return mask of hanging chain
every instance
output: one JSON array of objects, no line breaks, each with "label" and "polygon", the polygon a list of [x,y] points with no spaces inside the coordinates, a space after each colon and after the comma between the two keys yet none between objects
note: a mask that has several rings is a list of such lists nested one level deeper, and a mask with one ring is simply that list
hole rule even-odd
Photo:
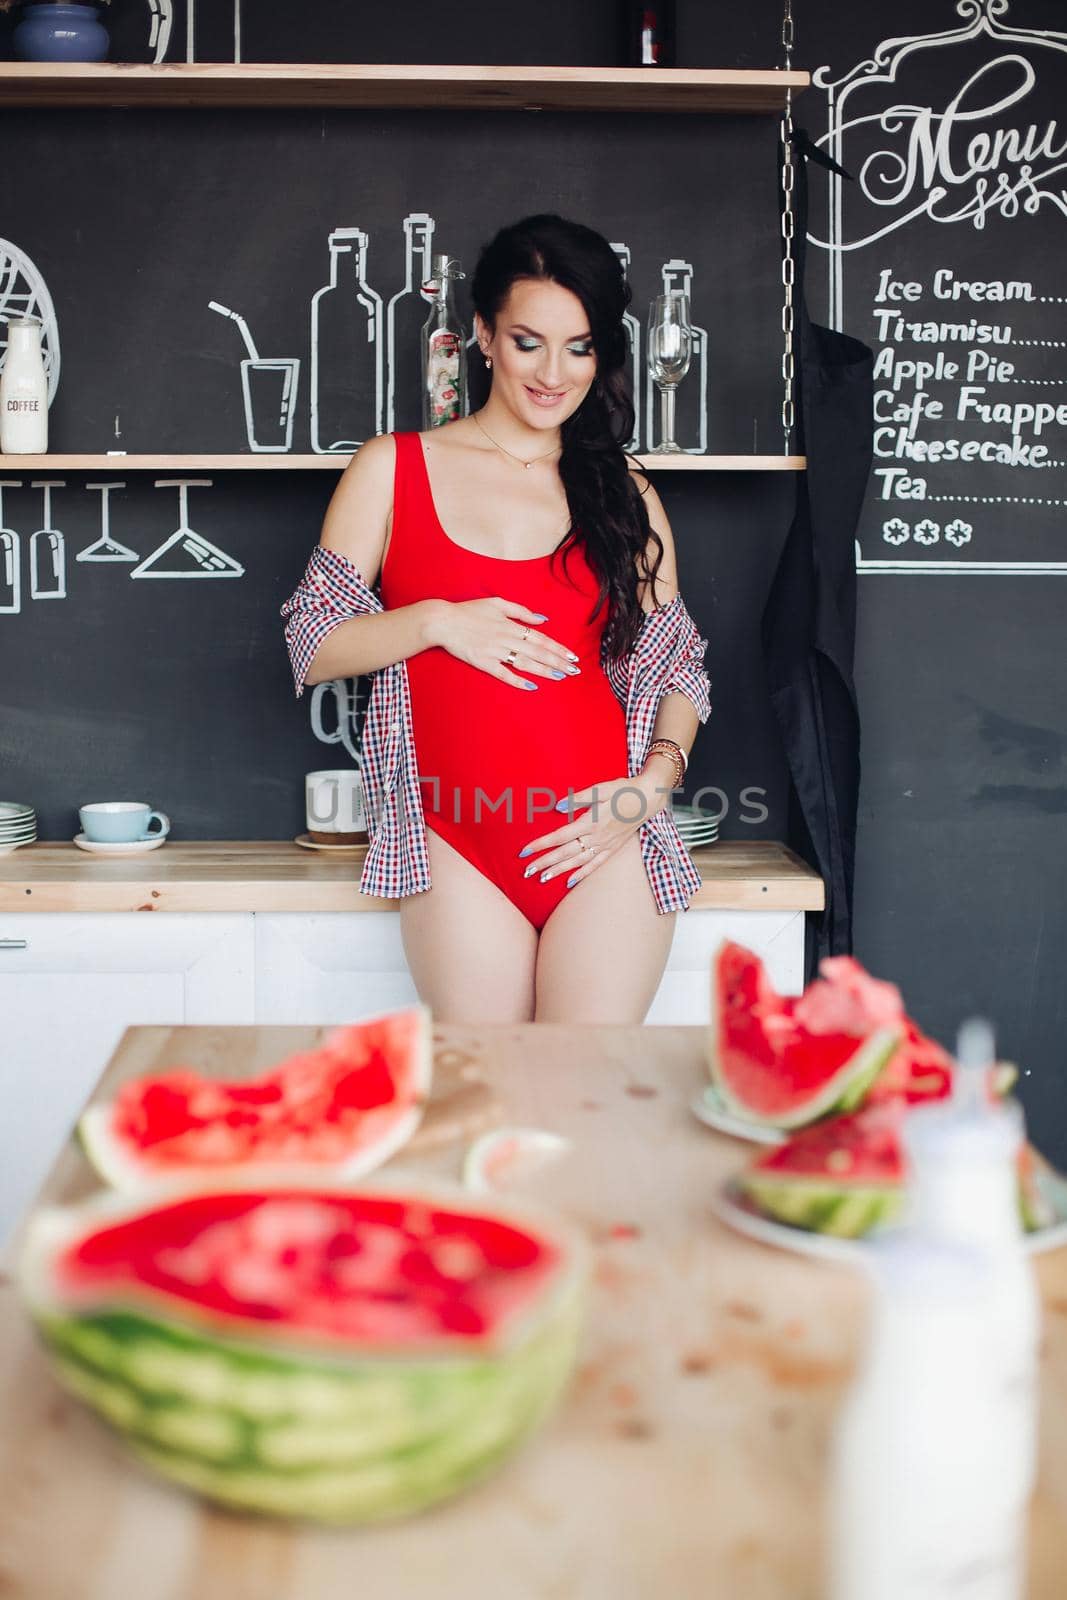
[{"label": "hanging chain", "polygon": [[[787,82],[784,108],[780,126],[783,202],[781,215],[783,308],[782,313],[782,328],[784,340],[782,363],[783,392],[782,415],[785,455],[790,454],[795,417],[794,408],[794,293],[795,271],[794,246],[795,215],[793,206],[794,182],[792,99],[791,87]],[[794,35],[792,0],[785,0],[781,38],[785,72],[791,72]]]}]

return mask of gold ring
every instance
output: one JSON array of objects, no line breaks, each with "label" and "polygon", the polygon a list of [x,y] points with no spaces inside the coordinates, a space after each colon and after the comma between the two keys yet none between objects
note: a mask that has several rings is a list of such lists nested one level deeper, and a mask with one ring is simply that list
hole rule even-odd
[{"label": "gold ring", "polygon": [[504,659],[504,664],[510,667],[513,667],[517,654],[517,648],[512,648]]},{"label": "gold ring", "polygon": [[531,630],[531,625],[527,625],[524,631],[520,642],[524,643]]}]

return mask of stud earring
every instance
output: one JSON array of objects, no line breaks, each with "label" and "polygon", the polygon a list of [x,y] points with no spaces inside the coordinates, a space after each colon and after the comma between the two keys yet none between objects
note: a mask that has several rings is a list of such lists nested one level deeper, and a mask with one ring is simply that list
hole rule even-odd
[{"label": "stud earring", "polygon": [[488,370],[492,367],[492,358],[485,356],[485,365]]}]

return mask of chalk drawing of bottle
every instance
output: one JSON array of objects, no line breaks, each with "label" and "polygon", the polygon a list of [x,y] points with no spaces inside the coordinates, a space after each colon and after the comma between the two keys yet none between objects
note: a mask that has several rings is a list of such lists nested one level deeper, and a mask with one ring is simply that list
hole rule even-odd
[{"label": "chalk drawing of bottle", "polygon": [[294,418],[300,366],[299,358],[261,358],[245,321],[239,314],[215,301],[209,301],[209,309],[233,320],[239,331],[248,354],[240,365],[247,437],[250,450],[255,453],[283,453],[291,450]]},{"label": "chalk drawing of bottle", "polygon": [[[196,33],[196,0],[186,0],[186,63],[195,63]],[[241,0],[233,0],[233,60],[235,64],[241,62]]]},{"label": "chalk drawing of bottle", "polygon": [[329,234],[330,274],[329,282],[317,291],[311,300],[311,442],[314,453],[351,453],[366,439],[382,431],[384,413],[383,312],[381,297],[365,281],[368,234],[357,228],[341,228]]},{"label": "chalk drawing of bottle", "polygon": [[389,301],[386,308],[386,340],[387,390],[384,428],[386,432],[418,430],[422,428],[420,388],[421,356],[421,332],[427,306],[420,286],[430,278],[434,219],[426,213],[411,213],[404,219],[405,243],[405,285]]},{"label": "chalk drawing of bottle", "polygon": [[67,594],[65,536],[52,525],[51,494],[52,488],[65,486],[65,480],[33,480],[31,486],[44,490],[44,526],[32,534],[30,542],[30,591],[33,599],[65,598]]},{"label": "chalk drawing of bottle", "polygon": [[155,487],[176,487],[179,491],[179,527],[129,574],[131,579],[145,578],[154,579],[226,578],[241,577],[244,573],[243,566],[188,525],[188,488],[196,486],[211,487],[213,480],[176,480],[155,480]]},{"label": "chalk drawing of bottle", "polygon": [[[676,439],[686,453],[703,454],[707,452],[708,430],[707,402],[708,376],[708,335],[705,329],[691,323],[692,351],[688,380],[678,385],[676,397]],[[673,258],[661,268],[664,294],[674,289],[686,292],[692,307],[692,264]],[[655,385],[650,382],[647,386],[645,438],[645,448],[649,449],[660,442],[659,419],[655,405]]]},{"label": "chalk drawing of bottle", "polygon": [[20,536],[16,531],[4,525],[2,492],[4,488],[18,488],[22,486],[21,480],[0,480],[0,614],[18,614],[21,610]]},{"label": "chalk drawing of bottle", "polygon": [[58,385],[60,373],[60,346],[58,325],[52,298],[42,274],[27,254],[14,244],[0,237],[0,360],[6,348],[7,321],[25,317],[38,319],[41,324],[41,342],[48,385],[48,404],[52,404]]},{"label": "chalk drawing of bottle", "polygon": [[109,517],[110,509],[110,491],[126,487],[124,481],[86,483],[87,490],[101,494],[101,534],[94,542],[77,553],[75,559],[79,562],[137,562],[139,558],[136,552],[111,537]]},{"label": "chalk drawing of bottle", "polygon": [[[640,447],[641,417],[641,385],[643,376],[641,358],[641,323],[631,310],[627,310],[623,317],[627,349],[625,368],[632,395],[634,408],[634,433],[628,441],[623,441],[623,448],[636,453]],[[631,254],[628,246],[624,243],[612,243],[611,247],[619,259],[624,277],[628,279]]]}]

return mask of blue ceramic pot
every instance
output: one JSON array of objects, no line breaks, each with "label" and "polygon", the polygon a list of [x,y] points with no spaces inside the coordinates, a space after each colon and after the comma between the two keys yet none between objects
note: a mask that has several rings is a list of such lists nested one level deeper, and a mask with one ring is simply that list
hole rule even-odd
[{"label": "blue ceramic pot", "polygon": [[63,3],[30,4],[22,6],[22,19],[14,30],[13,41],[16,59],[40,62],[95,62],[107,58],[109,43],[108,31],[99,19],[98,6],[91,4]]}]

